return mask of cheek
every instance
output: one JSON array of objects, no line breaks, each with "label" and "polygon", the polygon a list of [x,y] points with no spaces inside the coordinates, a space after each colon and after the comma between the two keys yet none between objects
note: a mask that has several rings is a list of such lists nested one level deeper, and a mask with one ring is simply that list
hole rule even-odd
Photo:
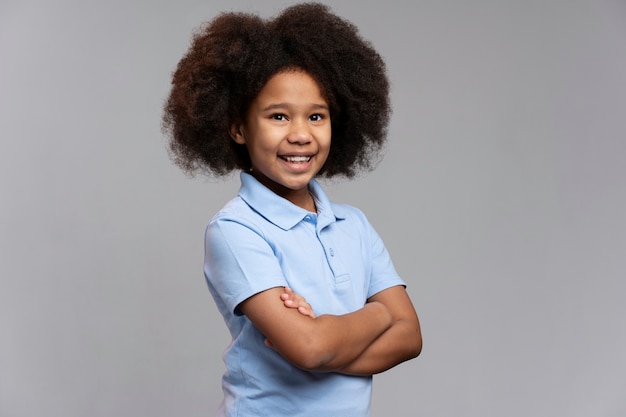
[{"label": "cheek", "polygon": [[324,144],[323,148],[326,154],[328,154],[330,150],[331,146],[331,142],[330,140],[328,141]]},{"label": "cheek", "polygon": [[270,141],[262,141],[258,143],[257,142],[256,151],[259,155],[265,155],[262,157],[266,157],[268,156],[276,153],[277,151],[276,144]]},{"label": "cheek", "polygon": [[324,142],[324,146],[327,152],[330,148],[332,140],[332,130],[329,128],[325,137],[326,139]]},{"label": "cheek", "polygon": [[330,154],[331,142],[332,141],[328,140],[321,145],[320,150],[323,155],[323,162],[325,163],[328,158],[329,154]]}]

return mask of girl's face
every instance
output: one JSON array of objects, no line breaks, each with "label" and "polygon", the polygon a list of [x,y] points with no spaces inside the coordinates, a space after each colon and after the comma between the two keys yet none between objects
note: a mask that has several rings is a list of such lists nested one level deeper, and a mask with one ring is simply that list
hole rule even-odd
[{"label": "girl's face", "polygon": [[258,180],[277,194],[304,208],[314,211],[313,199],[308,192],[308,184],[323,166],[328,156],[331,140],[331,122],[328,104],[322,94],[316,81],[305,72],[296,70],[277,73],[266,84],[251,104],[244,124],[231,126],[231,135],[237,143],[246,145],[252,164],[252,173]]}]

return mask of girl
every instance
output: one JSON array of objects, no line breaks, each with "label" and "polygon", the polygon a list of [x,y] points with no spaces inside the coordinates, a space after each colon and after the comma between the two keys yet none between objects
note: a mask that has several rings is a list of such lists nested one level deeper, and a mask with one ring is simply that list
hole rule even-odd
[{"label": "girl", "polygon": [[211,293],[233,338],[223,357],[227,368],[222,381],[224,397],[218,416],[369,416],[372,376],[420,354],[422,341],[416,312],[382,242],[361,211],[348,205],[331,203],[315,177],[352,176],[370,166],[384,142],[389,115],[388,84],[383,61],[369,43],[362,39],[353,25],[331,13],[325,5],[303,4],[288,8],[271,21],[243,13],[222,14],[201,29],[175,71],[163,121],[174,161],[189,174],[225,175],[240,170],[241,186],[239,194],[211,219],[206,230],[205,275]]}]

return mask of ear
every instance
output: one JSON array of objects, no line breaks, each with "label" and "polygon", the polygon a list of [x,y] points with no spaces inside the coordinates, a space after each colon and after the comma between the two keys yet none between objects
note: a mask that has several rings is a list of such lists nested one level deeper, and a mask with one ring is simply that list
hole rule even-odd
[{"label": "ear", "polygon": [[234,123],[230,126],[229,133],[230,135],[233,140],[237,143],[242,145],[245,144],[245,137],[243,127],[244,126],[240,123]]}]

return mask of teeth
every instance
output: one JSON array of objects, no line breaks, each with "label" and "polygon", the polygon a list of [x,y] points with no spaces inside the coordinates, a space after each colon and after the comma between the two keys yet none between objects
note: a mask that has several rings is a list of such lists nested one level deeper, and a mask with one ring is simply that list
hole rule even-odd
[{"label": "teeth", "polygon": [[285,156],[284,159],[289,162],[296,163],[300,163],[307,162],[309,161],[311,157],[309,156]]}]

